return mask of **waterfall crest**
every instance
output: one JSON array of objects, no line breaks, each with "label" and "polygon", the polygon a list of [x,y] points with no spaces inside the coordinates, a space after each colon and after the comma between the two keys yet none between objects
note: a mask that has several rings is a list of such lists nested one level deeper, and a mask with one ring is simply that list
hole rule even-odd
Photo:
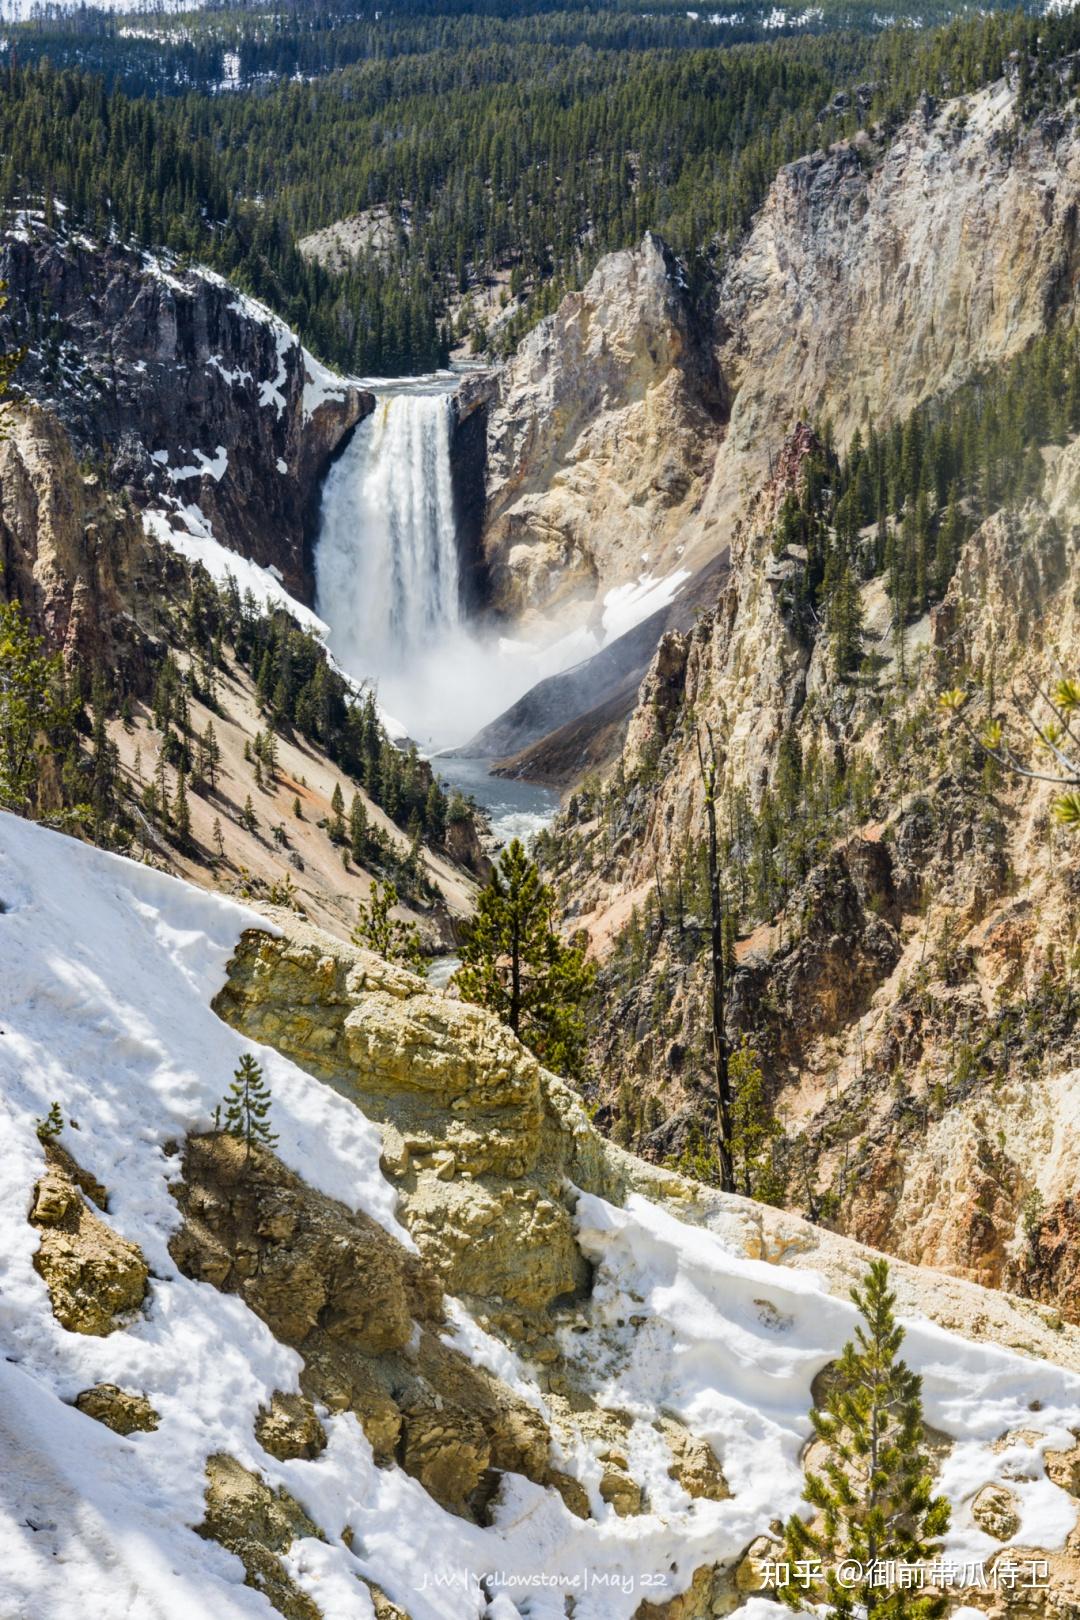
[{"label": "waterfall crest", "polygon": [[382,398],[329,473],[324,489],[316,563],[318,612],[331,628],[331,645],[343,666],[356,677],[383,678],[408,669],[456,630],[461,621],[459,573],[450,460],[452,401],[449,393],[400,392]]}]

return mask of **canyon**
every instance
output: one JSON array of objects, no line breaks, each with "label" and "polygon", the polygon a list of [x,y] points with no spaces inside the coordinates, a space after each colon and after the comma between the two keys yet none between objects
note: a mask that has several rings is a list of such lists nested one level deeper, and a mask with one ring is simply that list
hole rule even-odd
[{"label": "canyon", "polygon": [[[943,414],[1068,323],[1077,294],[1080,145],[1072,108],[1024,122],[1018,74],[782,166],[748,231],[704,285],[655,233],[608,256],[499,362],[409,379],[344,378],[323,367],[277,315],[214,273],[26,217],[3,240],[0,347],[25,346],[0,447],[2,584],[70,678],[112,677],[124,702],[89,706],[138,822],[120,854],[0,816],[1,1100],[13,1146],[3,1165],[5,1437],[38,1460],[12,1487],[22,1533],[0,1583],[14,1615],[64,1603],[73,1578],[103,1613],[123,1584],[134,1616],[283,1614],[303,1620],[511,1620],[772,1619],[765,1570],[803,1488],[814,1404],[856,1318],[848,1290],[884,1252],[925,1398],[925,1443],[952,1509],[947,1555],[994,1569],[1023,1556],[1048,1566],[1044,1586],[950,1592],[957,1620],[1069,1620],[1080,1604],[1080,1292],[1077,848],[1056,784],[1017,772],[989,726],[1020,725],[1079,665],[1080,438],[1047,429],[1028,457],[1027,485],[965,519],[955,567],[904,619],[873,524],[853,525],[860,660],[840,668],[834,626],[798,595],[846,456],[927,404]],[[563,804],[534,845],[563,933],[583,935],[598,973],[582,1089],[551,1073],[492,1015],[355,942],[357,911],[396,873],[396,917],[420,925],[424,953],[449,960],[507,832],[453,788],[455,769],[559,788]],[[727,1037],[769,1104],[768,1185],[717,1188],[705,872],[709,792],[723,824]],[[189,839],[172,838],[145,806],[168,739],[161,671],[176,667],[189,736],[217,735],[218,777],[191,794]],[[274,1141],[248,1148],[217,1127],[231,1070],[255,1053],[272,1089]],[[825,800],[812,860],[752,902],[752,835],[783,869],[813,790]],[[313,668],[310,723],[289,721],[280,647]],[[345,771],[329,716],[372,728],[365,778]],[[387,760],[406,761],[412,816],[385,794]],[[41,767],[49,818],[62,828],[59,759]],[[540,1550],[553,1594],[517,1598]]]}]

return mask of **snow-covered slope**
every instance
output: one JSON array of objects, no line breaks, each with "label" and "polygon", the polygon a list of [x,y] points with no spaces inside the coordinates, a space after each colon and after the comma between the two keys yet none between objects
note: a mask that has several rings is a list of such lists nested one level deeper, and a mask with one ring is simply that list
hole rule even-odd
[{"label": "snow-covered slope", "polygon": [[[739,1559],[752,1539],[798,1503],[811,1381],[849,1335],[855,1313],[814,1273],[746,1259],[717,1233],[691,1227],[637,1195],[621,1209],[585,1193],[578,1202],[578,1241],[596,1268],[594,1289],[562,1346],[565,1372],[601,1406],[628,1414],[627,1463],[646,1493],[644,1511],[621,1518],[600,1494],[601,1458],[583,1437],[557,1460],[588,1491],[592,1518],[574,1517],[556,1492],[516,1476],[505,1483],[489,1527],[450,1514],[398,1466],[379,1468],[353,1414],[320,1412],[329,1445],[315,1460],[276,1461],[255,1441],[254,1419],[274,1391],[296,1389],[301,1363],[238,1298],[181,1275],[167,1247],[181,1217],[170,1191],[185,1133],[206,1130],[247,1042],[209,1009],[240,931],[261,921],[234,904],[8,816],[0,816],[0,1341],[0,1612],[6,1620],[49,1620],[76,1610],[90,1620],[270,1619],[268,1598],[244,1582],[240,1560],[192,1531],[202,1519],[206,1458],[223,1452],[296,1499],[327,1538],[300,1537],[281,1558],[327,1620],[369,1620],[373,1580],[414,1620],[562,1620],[573,1595],[575,1620],[630,1620],[643,1600],[661,1601],[687,1587],[699,1568]],[[953,1439],[942,1479],[956,1506],[949,1550],[963,1560],[1001,1549],[972,1520],[971,1499],[990,1480],[1006,1481],[1021,1510],[1015,1543],[1058,1547],[1074,1528],[1077,1502],[1045,1477],[1043,1452],[1069,1446],[1080,1423],[1080,1375],[962,1339],[923,1321],[909,1324],[908,1356],[924,1376],[928,1421]],[[45,1161],[34,1127],[56,1099],[66,1120],[60,1143],[109,1190],[107,1224],[141,1248],[151,1275],[144,1306],[119,1330],[99,1339],[63,1329],[32,1261],[40,1238],[26,1216]],[[380,1168],[380,1132],[352,1103],[270,1049],[256,1049],[271,1085],[279,1157],[308,1183],[412,1246]],[[655,1421],[663,1412],[712,1444],[732,1493],[725,1501],[691,1497],[670,1471],[671,1455]],[[78,1392],[102,1381],[145,1393],[161,1417],[156,1431],[120,1437],[71,1405]],[[452,1305],[452,1341],[547,1410],[543,1378]],[[1030,1434],[995,1452],[992,1443],[1017,1430]],[[751,1598],[744,1615],[778,1612]]]}]

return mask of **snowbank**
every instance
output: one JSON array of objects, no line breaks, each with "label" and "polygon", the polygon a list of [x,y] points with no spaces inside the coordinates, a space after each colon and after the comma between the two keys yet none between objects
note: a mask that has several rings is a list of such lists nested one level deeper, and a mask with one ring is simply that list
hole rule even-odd
[{"label": "snowbank", "polygon": [[[595,1521],[574,1518],[554,1492],[511,1476],[489,1529],[449,1515],[399,1468],[378,1469],[354,1416],[321,1414],[330,1444],[316,1461],[274,1462],[254,1440],[254,1417],[274,1389],[296,1389],[300,1361],[237,1299],[180,1276],[167,1248],[180,1217],[169,1191],[184,1133],[206,1128],[247,1042],[209,1010],[238,933],[257,919],[240,905],[0,814],[0,1130],[6,1147],[0,1162],[0,1421],[6,1467],[0,1475],[0,1614],[27,1620],[79,1611],[116,1620],[219,1620],[272,1615],[264,1596],[244,1586],[240,1562],[189,1529],[202,1519],[205,1458],[220,1450],[293,1493],[330,1539],[297,1541],[284,1562],[330,1620],[369,1620],[373,1606],[358,1576],[373,1578],[417,1620],[562,1620],[571,1594],[578,1620],[630,1620],[644,1596],[660,1601],[687,1584],[698,1566],[739,1555],[754,1535],[797,1504],[811,1380],[847,1337],[855,1314],[811,1273],[745,1260],[721,1240],[636,1197],[622,1210],[586,1194],[578,1200],[579,1241],[596,1269],[595,1293],[563,1347],[568,1363],[604,1404],[632,1415],[630,1470],[648,1489],[647,1512],[622,1519],[601,1499],[599,1443],[582,1441],[561,1461],[590,1491]],[[1075,1505],[1045,1478],[1040,1447],[1025,1449],[1024,1468],[989,1444],[1006,1430],[1028,1428],[1036,1399],[1044,1447],[1080,1425],[1080,1377],[912,1322],[908,1356],[924,1374],[928,1419],[957,1440],[944,1479],[958,1509],[949,1547],[968,1556],[990,1550],[970,1516],[971,1491],[1004,1477],[1023,1503],[1020,1536],[1050,1546],[1070,1531]],[[101,1340],[62,1330],[31,1262],[39,1236],[26,1220],[29,1197],[44,1164],[34,1125],[56,1099],[67,1122],[61,1142],[110,1189],[109,1223],[143,1250],[152,1277],[147,1303],[132,1325]],[[379,1165],[380,1134],[352,1104],[271,1050],[255,1049],[270,1081],[280,1157],[314,1187],[371,1216],[408,1244]],[[666,1411],[712,1442],[733,1492],[728,1501],[692,1500],[668,1472],[672,1456],[652,1420]],[[146,1392],[162,1417],[158,1431],[121,1438],[70,1405],[78,1391],[103,1380]],[[547,1404],[531,1371],[452,1303],[451,1341],[542,1409]],[[743,1620],[778,1612],[751,1599]],[[490,1575],[491,1603],[476,1582]]]}]

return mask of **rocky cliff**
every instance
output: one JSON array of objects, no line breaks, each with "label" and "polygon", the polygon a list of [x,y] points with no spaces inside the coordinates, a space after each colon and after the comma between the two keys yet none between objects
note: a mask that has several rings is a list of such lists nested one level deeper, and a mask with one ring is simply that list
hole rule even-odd
[{"label": "rocky cliff", "polygon": [[605,257],[582,292],[568,295],[556,313],[539,323],[501,374],[488,414],[486,552],[494,607],[530,625],[537,618],[564,628],[589,619],[607,591],[647,575],[664,578],[680,566],[686,527],[701,501],[714,458],[726,400],[706,329],[694,307],[680,268],[661,240],[650,234],[638,249]]},{"label": "rocky cliff", "polygon": [[1018,127],[1015,88],[1004,80],[967,97],[939,103],[926,99],[886,145],[873,134],[782,168],[746,241],[725,271],[720,288],[718,333],[723,374],[733,397],[730,426],[705,516],[731,510],[745,468],[756,485],[796,422],[830,420],[841,444],[861,422],[902,419],[919,400],[950,390],[976,370],[1011,355],[1074,303],[1080,267],[1076,212],[1080,185],[1080,143],[1074,111],[1043,115],[1029,128]]},{"label": "rocky cliff", "polygon": [[1073,111],[1043,115],[1030,127],[1018,126],[1015,88],[1003,81],[973,95],[939,104],[925,100],[895,134],[875,130],[782,168],[743,245],[723,264],[709,324],[690,305],[680,271],[658,239],[602,260],[590,282],[530,334],[501,377],[489,417],[486,543],[496,607],[523,620],[557,614],[559,627],[596,612],[606,592],[639,577],[697,567],[735,542],[797,423],[829,421],[841,447],[857,426],[901,420],[916,402],[950,390],[979,369],[1013,354],[1073,303],[1080,266],[1076,227],[1080,174],[1080,143]]},{"label": "rocky cliff", "polygon": [[[866,661],[857,679],[836,679],[826,636],[794,623],[783,593],[795,561],[777,556],[771,532],[779,500],[813,446],[808,429],[792,435],[733,546],[731,576],[718,605],[689,635],[666,637],[642,686],[624,752],[606,794],[573,801],[562,835],[567,918],[590,929],[598,954],[610,963],[597,1054],[600,1075],[621,1074],[623,1088],[601,1082],[605,1123],[660,1157],[689,1153],[711,1130],[710,1066],[704,1040],[709,980],[701,946],[701,866],[705,821],[698,743],[707,720],[718,750],[731,862],[724,879],[736,915],[764,859],[781,868],[798,841],[806,798],[781,814],[771,797],[772,832],[747,855],[763,824],[753,818],[794,758],[834,783],[869,782],[868,797],[824,814],[829,829],[815,866],[776,909],[745,922],[732,946],[731,1029],[759,1055],[782,1134],[786,1199],[814,1216],[901,1256],[991,1284],[1019,1287],[1078,1319],[1075,1207],[1078,1172],[1062,1122],[1073,1117],[1077,1027],[1072,913],[1080,851],[1051,813],[1053,787],[1003,770],[937,708],[941,691],[959,684],[972,693],[974,734],[993,717],[1033,737],[1024,712],[1062,677],[1080,666],[1076,605],[1079,443],[1044,447],[1042,495],[1002,507],[971,533],[944,601],[905,631],[902,668],[881,581],[860,587]],[[636,984],[625,964],[639,950],[645,961]],[[633,933],[648,912],[645,946]]]},{"label": "rocky cliff", "polygon": [[54,414],[28,403],[10,412],[0,450],[0,569],[5,597],[19,599],[52,648],[62,650],[68,663],[89,669],[108,664],[132,688],[145,684],[152,664],[151,642],[128,607],[136,595],[160,592],[171,570],[178,581],[185,575],[181,560],[149,544],[132,504],[107,488],[99,474],[80,469],[69,437]]},{"label": "rocky cliff", "polygon": [[180,533],[210,534],[222,546],[277,572],[295,598],[310,603],[314,587],[310,553],[319,484],[332,455],[352,426],[373,406],[373,399],[325,370],[272,313],[207,270],[182,270],[146,254],[47,230],[31,216],[25,227],[7,232],[0,254],[0,278],[6,283],[8,304],[0,320],[0,343],[27,348],[17,376],[17,391],[54,412],[65,425],[78,454],[143,507],[159,508]]}]

